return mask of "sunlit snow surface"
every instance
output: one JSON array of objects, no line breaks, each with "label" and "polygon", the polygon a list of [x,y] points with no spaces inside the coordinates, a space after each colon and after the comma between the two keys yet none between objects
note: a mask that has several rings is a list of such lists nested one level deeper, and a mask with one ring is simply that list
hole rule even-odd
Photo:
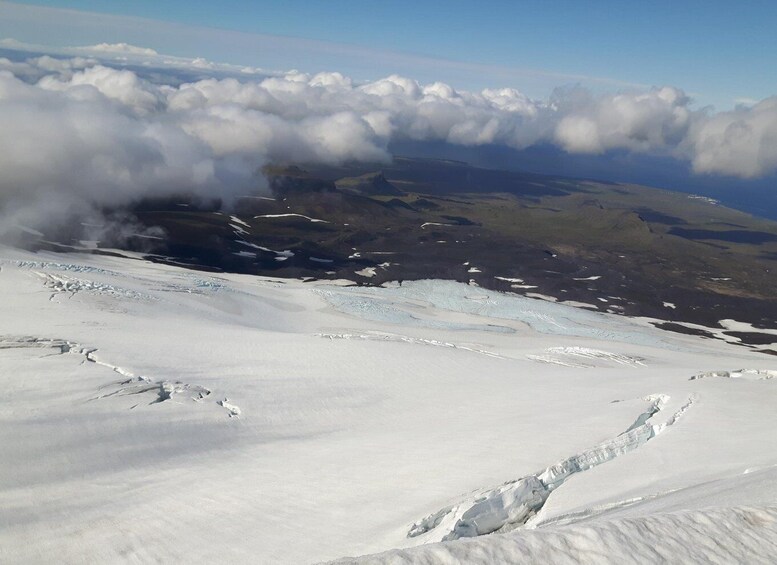
[{"label": "sunlit snow surface", "polygon": [[0,442],[0,562],[187,562],[307,563],[368,554],[367,563],[444,562],[769,562],[777,552],[777,378],[777,359],[713,340],[662,332],[644,322],[444,281],[420,281],[371,288],[198,272],[136,260],[82,255],[36,254],[0,248]]}]

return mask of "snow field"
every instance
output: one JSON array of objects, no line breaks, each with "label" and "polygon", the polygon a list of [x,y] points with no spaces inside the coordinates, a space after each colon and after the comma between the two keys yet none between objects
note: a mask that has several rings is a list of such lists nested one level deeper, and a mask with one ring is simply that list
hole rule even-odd
[{"label": "snow field", "polygon": [[[0,460],[0,562],[115,562],[247,560],[270,563],[306,563],[393,550],[368,562],[422,560],[500,561],[522,555],[559,562],[633,555],[632,562],[678,550],[681,539],[691,540],[683,557],[727,561],[733,551],[755,563],[773,547],[777,438],[772,430],[777,389],[769,371],[777,370],[773,359],[728,344],[658,331],[641,322],[444,281],[421,281],[380,288],[361,288],[225,274],[215,275],[135,260],[101,256],[38,254],[0,248],[0,379],[6,400],[0,404],[0,440],[12,456]],[[726,371],[751,378],[691,378]],[[713,547],[714,540],[742,540],[731,546]]]}]

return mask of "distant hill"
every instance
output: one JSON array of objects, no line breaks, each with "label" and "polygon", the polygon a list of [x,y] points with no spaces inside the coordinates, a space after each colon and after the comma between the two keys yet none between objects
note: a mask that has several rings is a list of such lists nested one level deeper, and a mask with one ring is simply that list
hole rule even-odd
[{"label": "distant hill", "polygon": [[[164,237],[126,237],[124,247],[147,250],[150,260],[190,264],[205,269],[278,276],[349,279],[360,285],[426,278],[452,279],[498,290],[570,302],[595,310],[654,318],[666,329],[741,340],[766,351],[773,339],[757,332],[777,320],[777,293],[773,278],[777,267],[777,223],[718,205],[708,198],[638,186],[487,169],[448,160],[397,158],[390,164],[360,164],[339,166],[277,165],[264,168],[272,193],[247,194],[221,210],[216,203],[187,198],[140,202],[130,211],[142,226],[162,228]],[[726,329],[717,322],[729,318],[754,325],[752,331]]]}]

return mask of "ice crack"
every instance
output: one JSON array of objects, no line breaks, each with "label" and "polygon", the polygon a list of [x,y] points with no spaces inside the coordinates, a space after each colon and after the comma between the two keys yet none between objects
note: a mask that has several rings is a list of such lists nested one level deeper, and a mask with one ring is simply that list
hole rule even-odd
[{"label": "ice crack", "polygon": [[[100,389],[105,390],[116,389],[99,395],[90,400],[98,400],[113,397],[136,395],[152,395],[149,405],[173,400],[173,396],[187,394],[192,401],[199,402],[209,397],[213,392],[209,389],[200,385],[164,379],[160,380],[153,380],[146,376],[137,376],[130,370],[101,360],[97,355],[97,349],[85,347],[77,343],[61,339],[51,338],[42,338],[31,336],[0,336],[0,350],[21,348],[30,349],[52,349],[57,350],[51,355],[75,354],[83,357],[82,364],[87,362],[106,367],[125,378],[124,380],[108,384]],[[216,403],[226,409],[230,417],[235,417],[241,415],[241,409],[225,399]],[[131,407],[135,408],[137,404]]]},{"label": "ice crack", "polygon": [[577,359],[581,359],[595,361],[604,361],[627,366],[636,367],[645,365],[645,359],[638,357],[621,354],[600,350],[577,346],[572,346],[568,347],[552,347],[545,350],[545,354],[541,355],[527,355],[527,358],[534,361],[565,366],[581,368],[591,368],[596,366],[590,363],[577,361]]},{"label": "ice crack", "polygon": [[634,424],[621,434],[580,453],[563,460],[540,471],[492,489],[481,491],[457,505],[447,507],[420,520],[412,525],[407,536],[415,537],[435,531],[436,535],[425,541],[444,541],[508,531],[521,527],[544,506],[551,494],[572,476],[612,460],[619,456],[639,448],[677,422],[694,402],[694,397],[690,397],[667,421],[657,424],[647,423],[651,417],[663,410],[670,398],[665,395],[654,395],[644,399],[651,402],[650,408],[638,417]]},{"label": "ice crack", "polygon": [[689,380],[696,380],[706,378],[712,378],[716,377],[721,378],[726,378],[752,380],[768,380],[777,378],[777,370],[753,369],[738,369],[740,370],[728,371],[714,371],[699,373],[689,378]]},{"label": "ice crack", "polygon": [[56,274],[42,273],[37,273],[43,280],[44,285],[52,291],[49,301],[59,294],[69,294],[69,298],[71,298],[80,292],[86,292],[120,298],[132,299],[157,300],[152,296],[132,290],[108,284]]},{"label": "ice crack", "polygon": [[217,402],[217,404],[221,406],[227,410],[230,418],[233,417],[239,417],[242,413],[241,409],[237,406],[229,402],[229,399],[225,397],[223,400]]},{"label": "ice crack", "polygon": [[174,382],[168,381],[163,381],[153,382],[146,377],[140,376],[116,384],[120,387],[116,391],[98,396],[94,399],[101,399],[113,396],[136,395],[150,393],[157,396],[148,404],[155,404],[171,400],[175,394],[189,393],[195,395],[190,398],[195,401],[199,401],[205,398],[211,394],[210,390],[204,387],[197,385],[193,385],[179,381]]},{"label": "ice crack", "polygon": [[353,340],[376,341],[401,342],[415,344],[456,349],[480,354],[501,359],[506,359],[503,356],[493,352],[467,345],[459,344],[431,339],[417,338],[403,335],[379,332],[373,332],[366,334],[332,333],[320,333],[315,335],[319,337],[327,338],[331,340]]}]

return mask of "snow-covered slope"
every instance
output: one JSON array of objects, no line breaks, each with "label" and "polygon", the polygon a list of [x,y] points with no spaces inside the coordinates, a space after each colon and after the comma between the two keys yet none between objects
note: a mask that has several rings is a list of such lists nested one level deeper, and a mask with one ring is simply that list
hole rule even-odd
[{"label": "snow-covered slope", "polygon": [[341,560],[363,564],[388,564],[395,565],[415,563],[454,564],[458,563],[479,564],[507,563],[608,564],[618,565],[656,563],[733,563],[772,564],[777,551],[777,506],[763,508],[737,507],[645,515],[634,518],[578,524],[563,528],[550,528],[523,532],[519,535],[490,536],[465,543],[461,542],[427,545],[409,550],[396,550],[355,560]]},{"label": "snow-covered slope", "polygon": [[774,553],[777,497],[777,437],[773,426],[777,398],[776,359],[727,344],[656,330],[646,323],[444,281],[408,282],[382,289],[196,272],[127,258],[30,253],[4,248],[0,250],[0,380],[5,398],[0,408],[0,560],[4,562],[206,562],[247,560],[265,563],[307,563],[392,550],[367,562],[549,560],[655,560],[669,550],[692,560],[756,561]]}]

